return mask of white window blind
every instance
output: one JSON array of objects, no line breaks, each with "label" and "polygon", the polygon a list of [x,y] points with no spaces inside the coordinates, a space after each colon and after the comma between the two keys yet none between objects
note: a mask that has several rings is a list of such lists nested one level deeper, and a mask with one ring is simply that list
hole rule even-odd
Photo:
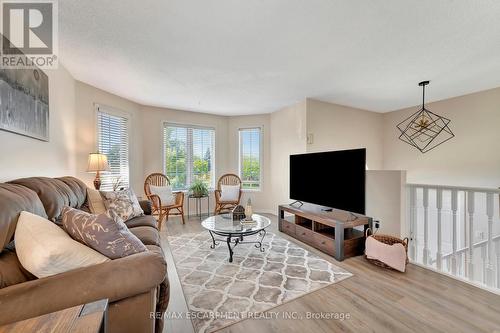
[{"label": "white window blind", "polygon": [[164,123],[164,169],[165,173],[170,180],[173,189],[178,190],[187,190],[195,180],[201,180],[206,183],[208,187],[213,188],[214,184],[215,170],[214,164],[215,130],[212,128]]},{"label": "white window blind", "polygon": [[113,190],[114,187],[118,189],[129,187],[129,147],[128,120],[126,117],[120,116],[105,112],[100,106],[97,113],[98,145],[98,152],[107,156],[111,172],[105,172],[101,174],[101,182],[102,180],[101,190],[108,191]]},{"label": "white window blind", "polygon": [[243,129],[239,129],[239,172],[242,183],[242,188],[247,189],[260,189],[261,185],[261,180],[262,162],[261,153],[262,149],[261,144],[261,128],[247,128]]}]

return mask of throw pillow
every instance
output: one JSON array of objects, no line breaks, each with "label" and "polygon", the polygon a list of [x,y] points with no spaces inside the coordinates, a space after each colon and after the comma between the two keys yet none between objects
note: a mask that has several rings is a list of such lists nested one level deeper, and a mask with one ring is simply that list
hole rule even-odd
[{"label": "throw pillow", "polygon": [[91,214],[65,206],[62,212],[62,222],[64,228],[72,238],[86,245],[111,259],[115,259],[125,257],[137,253],[146,251],[147,249],[143,243],[131,232],[121,220],[116,221],[105,214]]},{"label": "throw pillow", "polygon": [[91,188],[87,188],[87,200],[89,209],[91,213],[96,214],[101,214],[106,212],[106,208],[104,204],[104,201],[99,191]]},{"label": "throw pillow", "polygon": [[163,206],[167,206],[175,204],[175,197],[173,193],[172,194],[172,190],[171,186],[158,186],[150,185],[150,190],[152,194],[158,195],[161,201],[161,205]]},{"label": "throw pillow", "polygon": [[132,189],[126,189],[126,190],[107,192],[100,192],[104,200],[105,207],[108,211],[108,215],[110,216],[118,222],[119,219],[124,222],[129,220],[135,217],[145,215],[141,207],[135,194]]},{"label": "throw pillow", "polygon": [[83,267],[91,266],[105,262],[110,259],[88,247],[72,239],[64,230],[45,218],[23,211],[20,215],[18,220],[14,237],[17,256],[22,266],[28,271],[39,278],[50,276]]},{"label": "throw pillow", "polygon": [[240,186],[238,185],[221,185],[221,194],[220,201],[233,202],[238,201],[239,196],[240,192]]}]

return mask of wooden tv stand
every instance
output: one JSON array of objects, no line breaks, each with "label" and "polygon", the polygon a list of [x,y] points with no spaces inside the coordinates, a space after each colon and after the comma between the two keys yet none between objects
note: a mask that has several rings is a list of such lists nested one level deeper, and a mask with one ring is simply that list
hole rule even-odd
[{"label": "wooden tv stand", "polygon": [[[278,209],[279,225],[279,230],[319,250],[335,257],[335,259],[341,261],[345,258],[363,254],[364,250],[365,240],[364,232],[372,223],[372,219],[366,216],[357,214],[354,217],[351,213],[341,210],[323,211],[322,207],[310,204],[305,204],[300,207],[288,205],[280,205]],[[354,229],[363,225],[363,230]],[[285,212],[292,215],[285,216]]]}]

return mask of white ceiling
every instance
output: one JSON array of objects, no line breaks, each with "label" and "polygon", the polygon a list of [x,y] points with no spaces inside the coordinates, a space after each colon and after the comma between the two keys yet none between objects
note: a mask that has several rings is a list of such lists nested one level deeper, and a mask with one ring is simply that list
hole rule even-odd
[{"label": "white ceiling", "polygon": [[271,112],[309,97],[331,102],[375,111],[384,112],[419,104],[421,91],[417,83],[425,78],[432,81],[427,93],[430,101],[443,99],[500,86],[500,1],[487,0],[251,0],[59,0],[60,60],[76,79],[142,104],[226,115],[250,114]]}]

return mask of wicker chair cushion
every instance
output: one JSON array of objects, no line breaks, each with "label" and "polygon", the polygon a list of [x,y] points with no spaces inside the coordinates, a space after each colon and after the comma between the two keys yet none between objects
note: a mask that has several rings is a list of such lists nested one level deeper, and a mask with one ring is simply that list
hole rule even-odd
[{"label": "wicker chair cushion", "polygon": [[162,207],[163,206],[169,206],[175,204],[175,196],[173,195],[171,186],[158,186],[150,185],[150,190],[152,194],[157,195],[160,197]]},{"label": "wicker chair cushion", "polygon": [[220,201],[225,202],[233,202],[238,201],[239,197],[240,190],[240,186],[238,185],[221,185],[221,192]]}]

